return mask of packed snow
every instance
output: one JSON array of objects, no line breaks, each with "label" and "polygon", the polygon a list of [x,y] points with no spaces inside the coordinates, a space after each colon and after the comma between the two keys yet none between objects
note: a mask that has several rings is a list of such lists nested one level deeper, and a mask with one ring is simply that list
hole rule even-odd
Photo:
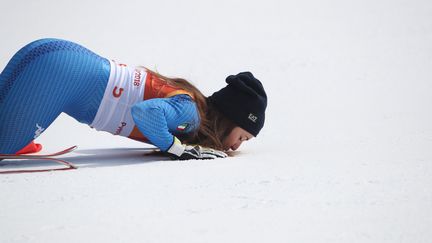
[{"label": "packed snow", "polygon": [[[432,242],[432,2],[424,0],[304,1],[277,0],[159,1],[54,1],[42,0],[37,1],[3,1],[0,13],[1,42],[0,69],[4,68],[14,53],[27,43],[39,38],[52,37],[74,41],[105,57],[133,65],[144,65],[166,75],[186,78],[194,83],[208,96],[225,85],[224,79],[227,75],[249,70],[264,83],[269,99],[265,127],[257,137],[246,143],[229,158],[212,160],[173,161],[153,153],[154,147],[93,129],[63,114],[36,140],[44,146],[43,153],[57,151],[78,144],[78,150],[61,158],[78,165],[78,170],[0,175],[0,242],[237,242],[410,242]],[[0,170],[57,167],[52,163],[41,161],[0,161]]]}]

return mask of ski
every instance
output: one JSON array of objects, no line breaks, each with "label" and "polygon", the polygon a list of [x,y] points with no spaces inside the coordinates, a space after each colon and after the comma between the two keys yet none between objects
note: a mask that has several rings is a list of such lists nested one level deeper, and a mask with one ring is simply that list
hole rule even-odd
[{"label": "ski", "polygon": [[58,152],[47,154],[33,154],[28,155],[24,154],[19,155],[13,154],[0,154],[0,161],[4,159],[5,160],[13,160],[17,159],[28,160],[43,160],[41,161],[47,160],[55,162],[67,166],[63,168],[45,169],[23,170],[10,170],[0,171],[0,174],[10,174],[21,173],[44,172],[52,171],[67,170],[76,169],[78,168],[74,165],[66,161],[60,159],[54,158],[52,157],[54,157],[66,154],[71,152],[77,148],[77,146],[73,146],[71,147],[66,149]]},{"label": "ski", "polygon": [[18,155],[14,154],[0,154],[0,159],[28,159],[47,158],[54,157],[62,155],[69,153],[73,151],[77,148],[77,146],[73,146],[58,152],[47,154],[22,154]]}]

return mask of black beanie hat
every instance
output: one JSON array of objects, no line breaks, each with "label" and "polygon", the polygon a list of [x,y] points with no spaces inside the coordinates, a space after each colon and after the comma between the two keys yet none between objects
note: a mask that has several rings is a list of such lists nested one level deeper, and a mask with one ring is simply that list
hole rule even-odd
[{"label": "black beanie hat", "polygon": [[211,103],[223,114],[229,119],[256,137],[264,125],[265,115],[265,111],[267,104],[267,97],[265,91],[261,82],[253,76],[252,72],[242,72],[236,75],[229,75],[226,79],[227,86],[216,92],[207,98],[207,102]]}]

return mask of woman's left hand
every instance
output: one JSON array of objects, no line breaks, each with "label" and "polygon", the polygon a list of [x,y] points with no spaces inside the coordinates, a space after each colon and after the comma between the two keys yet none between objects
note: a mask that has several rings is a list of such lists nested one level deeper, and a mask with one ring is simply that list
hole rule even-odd
[{"label": "woman's left hand", "polygon": [[175,159],[183,160],[196,159],[208,159],[225,158],[229,155],[221,151],[209,148],[199,146],[199,145],[192,146],[190,145],[186,145],[183,153]]},{"label": "woman's left hand", "polygon": [[225,153],[221,151],[215,149],[204,147],[197,145],[188,145],[182,144],[175,136],[173,144],[167,152],[170,156],[171,158],[179,160],[200,159],[208,159],[225,158],[229,156]]}]

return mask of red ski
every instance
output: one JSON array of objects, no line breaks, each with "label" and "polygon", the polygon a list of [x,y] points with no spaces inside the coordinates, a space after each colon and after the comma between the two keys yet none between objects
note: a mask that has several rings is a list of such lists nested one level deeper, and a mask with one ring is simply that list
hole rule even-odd
[{"label": "red ski", "polygon": [[77,169],[77,167],[70,163],[61,159],[53,158],[54,157],[66,154],[71,152],[77,148],[77,146],[73,146],[71,147],[66,149],[58,152],[47,154],[22,154],[18,155],[14,154],[0,154],[0,160],[4,159],[7,160],[23,159],[26,160],[48,160],[68,166],[64,168],[48,169],[26,170],[12,170],[0,171],[0,174],[24,173],[35,172],[44,172],[49,171],[64,170]]}]

